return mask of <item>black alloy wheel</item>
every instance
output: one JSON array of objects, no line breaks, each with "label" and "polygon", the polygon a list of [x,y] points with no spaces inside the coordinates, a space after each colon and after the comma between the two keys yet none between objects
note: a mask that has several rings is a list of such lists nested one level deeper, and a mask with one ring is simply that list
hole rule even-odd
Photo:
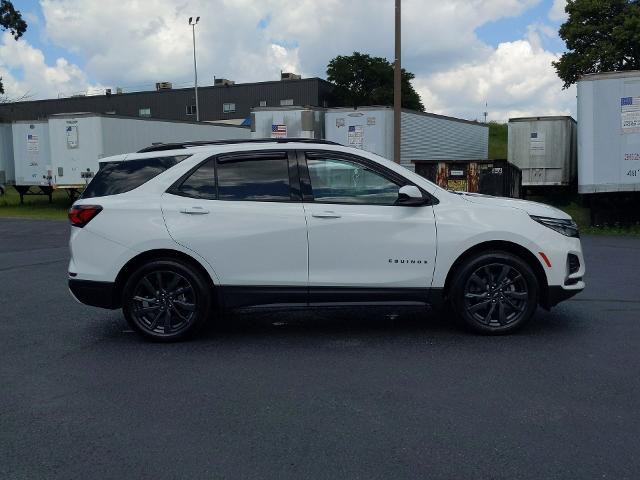
[{"label": "black alloy wheel", "polygon": [[519,258],[506,252],[491,252],[474,257],[461,268],[455,278],[451,298],[453,306],[468,326],[481,333],[498,334],[510,332],[524,325],[534,313],[538,303],[538,282],[531,268]]},{"label": "black alloy wheel", "polygon": [[493,263],[479,268],[469,277],[465,289],[465,308],[468,314],[477,321],[487,326],[505,326],[515,321],[525,313],[527,307],[528,293],[528,288],[523,276],[514,268],[509,265],[500,263]]},{"label": "black alloy wheel", "polygon": [[133,274],[125,286],[123,297],[123,310],[128,321],[133,328],[144,335],[155,340],[172,341],[181,339],[194,332],[206,319],[209,314],[210,297],[206,283],[201,274],[190,266],[171,260],[158,260],[146,265]]}]

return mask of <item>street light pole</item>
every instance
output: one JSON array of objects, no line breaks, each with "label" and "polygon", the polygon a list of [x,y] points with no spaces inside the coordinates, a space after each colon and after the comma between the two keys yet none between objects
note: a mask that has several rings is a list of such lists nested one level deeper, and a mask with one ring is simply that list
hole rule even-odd
[{"label": "street light pole", "polygon": [[195,27],[198,23],[200,18],[199,16],[195,18],[195,22],[193,22],[193,17],[189,17],[189,23],[192,27],[193,49],[194,72],[195,82],[195,91],[196,113],[196,121],[199,122],[200,120],[199,111],[198,90],[197,67],[196,54],[195,31]]},{"label": "street light pole", "polygon": [[401,0],[395,0],[395,51],[394,74],[394,161],[400,164],[401,117],[401,85],[402,81],[401,72]]}]

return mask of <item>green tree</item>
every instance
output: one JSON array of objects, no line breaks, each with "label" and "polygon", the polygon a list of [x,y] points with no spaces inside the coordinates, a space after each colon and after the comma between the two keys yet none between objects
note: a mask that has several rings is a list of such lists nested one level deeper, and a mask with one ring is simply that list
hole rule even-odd
[{"label": "green tree", "polygon": [[[21,12],[16,10],[10,0],[0,0],[0,31],[8,30],[16,41],[20,38],[27,29],[27,24],[22,18]],[[0,76],[0,94],[4,94],[4,88],[2,83],[2,79]]]},{"label": "green tree", "polygon": [[599,72],[640,69],[640,0],[568,0],[566,7],[569,19],[560,27],[559,35],[565,41],[568,51],[553,63],[559,77],[564,83],[564,88],[567,88],[578,80],[582,75]]},{"label": "green tree", "polygon": [[[335,85],[334,93],[336,101],[346,106],[383,105],[393,105],[394,66],[387,59],[380,57],[373,57],[355,51],[351,56],[337,56],[329,62],[327,69],[327,79]],[[402,107],[415,110],[424,111],[424,107],[418,94],[412,86],[411,81],[416,76],[402,68]]]}]

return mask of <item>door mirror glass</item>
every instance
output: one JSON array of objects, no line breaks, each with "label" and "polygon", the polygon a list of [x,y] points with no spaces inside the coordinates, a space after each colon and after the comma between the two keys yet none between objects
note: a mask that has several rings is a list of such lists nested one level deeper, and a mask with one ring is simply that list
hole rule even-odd
[{"label": "door mirror glass", "polygon": [[399,189],[398,194],[398,198],[397,205],[409,206],[413,205],[414,206],[423,205],[427,203],[421,192],[419,188],[413,185],[405,185]]}]

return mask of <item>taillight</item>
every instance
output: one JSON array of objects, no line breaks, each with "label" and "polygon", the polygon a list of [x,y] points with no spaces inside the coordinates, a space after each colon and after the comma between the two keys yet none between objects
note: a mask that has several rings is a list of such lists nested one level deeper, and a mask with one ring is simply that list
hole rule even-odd
[{"label": "taillight", "polygon": [[102,207],[98,205],[75,205],[71,207],[68,213],[68,217],[72,225],[73,226],[81,228],[88,224],[102,209]]}]

